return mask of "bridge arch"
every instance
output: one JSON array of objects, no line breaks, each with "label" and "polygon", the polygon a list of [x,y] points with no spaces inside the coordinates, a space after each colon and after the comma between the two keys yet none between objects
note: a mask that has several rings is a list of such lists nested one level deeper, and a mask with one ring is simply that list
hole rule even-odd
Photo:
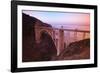
[{"label": "bridge arch", "polygon": [[40,34],[44,32],[49,34],[52,38],[53,40],[53,29],[49,29],[46,27],[35,27],[35,38],[37,43],[41,42],[40,41],[40,37],[42,35]]},{"label": "bridge arch", "polygon": [[52,38],[53,40],[53,35],[52,37],[53,33],[52,35],[52,30],[45,29],[41,29],[39,33],[40,35],[44,32],[49,34]]}]

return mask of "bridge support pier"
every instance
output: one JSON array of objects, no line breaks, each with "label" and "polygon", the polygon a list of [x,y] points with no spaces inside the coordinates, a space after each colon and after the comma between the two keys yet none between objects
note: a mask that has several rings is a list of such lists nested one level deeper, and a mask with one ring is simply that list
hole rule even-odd
[{"label": "bridge support pier", "polygon": [[64,48],[64,32],[61,28],[61,30],[59,30],[59,52],[61,52]]}]

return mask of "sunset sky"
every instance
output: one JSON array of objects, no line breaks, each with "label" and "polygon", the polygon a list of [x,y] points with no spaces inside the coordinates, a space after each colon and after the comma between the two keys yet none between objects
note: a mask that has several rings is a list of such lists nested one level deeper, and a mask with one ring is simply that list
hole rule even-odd
[{"label": "sunset sky", "polygon": [[23,13],[27,14],[33,17],[35,17],[45,23],[51,24],[53,27],[60,28],[62,26],[64,26],[64,28],[72,28],[79,29],[80,28],[84,30],[84,29],[89,30],[90,26],[89,28],[90,22],[90,14],[88,13],[82,13],[68,12],[53,12],[39,11],[34,11],[24,10]]}]

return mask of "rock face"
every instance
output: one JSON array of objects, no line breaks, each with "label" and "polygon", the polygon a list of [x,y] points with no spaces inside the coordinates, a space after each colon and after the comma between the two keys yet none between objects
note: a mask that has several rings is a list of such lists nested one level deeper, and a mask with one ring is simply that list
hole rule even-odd
[{"label": "rock face", "polygon": [[75,60],[88,59],[90,58],[90,39],[84,39],[86,40],[77,41],[79,42],[74,42],[70,44],[69,45],[66,49],[63,50],[61,54],[57,57],[55,57],[55,60]]},{"label": "rock face", "polygon": [[53,27],[49,24],[44,23],[41,21],[35,18],[30,16],[23,13],[22,16],[22,27],[23,25],[22,31],[23,35],[22,33],[22,42],[23,40],[22,45],[23,43],[22,47],[23,45],[22,50],[22,60],[23,62],[38,61],[50,61],[53,55],[54,56],[55,56],[57,52],[55,45],[51,37],[48,33],[44,32],[42,34],[41,38],[41,42],[37,44],[35,41],[35,32],[34,28],[36,28],[33,26],[37,25],[34,23],[39,22],[40,23],[39,26],[50,27],[52,28]]}]

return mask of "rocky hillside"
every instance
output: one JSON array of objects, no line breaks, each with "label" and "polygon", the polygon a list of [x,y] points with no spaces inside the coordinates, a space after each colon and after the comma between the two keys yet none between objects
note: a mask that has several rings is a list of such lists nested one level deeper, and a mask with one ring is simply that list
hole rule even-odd
[{"label": "rocky hillside", "polygon": [[74,42],[70,44],[69,45],[67,48],[62,51],[60,55],[54,58],[56,60],[76,60],[85,59],[89,59],[90,57],[90,39],[86,39],[84,40],[79,41],[75,42]]},{"label": "rocky hillside", "polygon": [[23,43],[22,52],[22,60],[23,62],[38,61],[47,61],[51,60],[51,57],[55,55],[57,53],[56,48],[52,39],[50,35],[44,32],[41,37],[41,41],[38,45],[35,41],[35,32],[34,27],[38,21],[39,25],[38,23],[38,26],[42,27],[40,26],[47,27],[52,27],[50,24],[44,23],[38,19],[34,17],[32,17],[23,13],[22,16],[22,27],[23,25],[22,31],[23,35],[22,36],[22,42],[23,40],[22,45]]}]

